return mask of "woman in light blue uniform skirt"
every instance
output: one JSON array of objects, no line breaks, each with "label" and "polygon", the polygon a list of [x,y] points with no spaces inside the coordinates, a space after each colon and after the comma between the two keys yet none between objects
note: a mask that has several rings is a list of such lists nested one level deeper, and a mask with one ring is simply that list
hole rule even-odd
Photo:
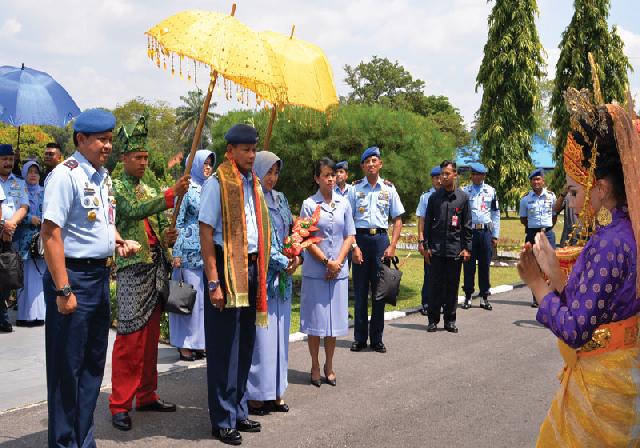
[{"label": "woman in light blue uniform skirt", "polygon": [[324,338],[325,357],[324,372],[325,381],[329,384],[335,386],[336,380],[332,362],[336,343],[336,337],[348,334],[348,283],[349,269],[346,260],[354,241],[355,229],[350,203],[347,198],[335,193],[335,165],[333,161],[325,158],[316,163],[314,178],[319,187],[317,193],[303,201],[300,217],[311,216],[319,205],[321,209],[317,235],[323,238],[321,242],[307,248],[303,263],[300,314],[300,331],[308,335],[308,344],[312,362],[310,383],[319,388],[321,384],[319,356],[320,338]]},{"label": "woman in light blue uniform skirt", "polygon": [[196,291],[196,300],[191,315],[183,315],[169,313],[170,343],[180,351],[180,359],[184,361],[193,361],[204,357],[205,344],[204,327],[204,305],[203,262],[200,251],[199,227],[198,218],[200,207],[200,193],[203,184],[212,173],[216,160],[215,153],[207,150],[198,150],[195,155],[191,171],[191,184],[182,201],[176,224],[179,234],[173,249],[173,280],[179,280],[183,278],[185,282],[192,285]]},{"label": "woman in light blue uniform skirt", "polygon": [[46,265],[43,258],[39,256],[33,257],[30,252],[30,247],[34,234],[39,233],[42,217],[42,201],[45,190],[39,185],[40,173],[40,168],[36,161],[30,160],[24,163],[22,170],[22,175],[25,180],[29,196],[29,210],[25,218],[18,227],[14,239],[24,262],[24,287],[17,291],[18,309],[16,321],[16,326],[29,327],[44,325],[45,313],[45,306],[42,277],[46,269]]},{"label": "woman in light blue uniform skirt", "polygon": [[280,192],[274,191],[283,163],[275,154],[267,151],[259,151],[256,156],[253,169],[261,182],[272,225],[271,252],[267,276],[268,328],[256,328],[256,338],[247,386],[249,413],[256,415],[263,415],[271,411],[286,412],[290,409],[283,399],[287,386],[289,332],[291,313],[292,283],[291,276],[301,262],[301,256],[291,260],[282,253],[284,239],[288,236],[292,223],[292,215],[286,197]]}]

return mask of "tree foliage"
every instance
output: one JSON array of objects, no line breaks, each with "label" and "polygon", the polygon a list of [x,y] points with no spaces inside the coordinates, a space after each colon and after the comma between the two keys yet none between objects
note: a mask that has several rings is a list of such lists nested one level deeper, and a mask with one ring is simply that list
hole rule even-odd
[{"label": "tree foliage", "polygon": [[[189,150],[194,137],[195,132],[203,106],[205,97],[202,90],[198,89],[193,91],[189,91],[186,96],[179,97],[185,103],[176,109],[176,124],[178,125],[181,138],[185,141],[189,143]],[[204,127],[198,148],[206,148],[210,142],[210,129],[214,121],[219,115],[212,112],[217,103],[213,102],[209,105],[209,110],[205,119]]]},{"label": "tree foliage", "polygon": [[532,166],[530,154],[533,134],[537,129],[536,112],[541,106],[539,83],[543,75],[543,52],[535,24],[535,16],[538,12],[535,0],[496,0],[488,20],[489,24],[488,39],[484,47],[484,56],[477,78],[476,88],[482,87],[483,93],[481,105],[477,115],[476,127],[478,140],[482,146],[481,159],[488,169],[487,182],[496,188],[500,200],[506,206],[515,205],[528,187],[528,174]]},{"label": "tree foliage", "polygon": [[377,104],[397,110],[407,110],[432,119],[438,128],[444,132],[455,135],[457,145],[467,144],[468,136],[458,109],[452,106],[447,97],[443,96],[428,96],[424,94],[425,81],[415,78],[402,66],[397,61],[393,63],[386,58],[380,58],[374,55],[369,63],[362,61],[355,68],[345,64],[344,69],[347,75],[344,81],[353,89],[342,102],[372,105]]},{"label": "tree foliage", "polygon": [[[31,125],[25,125],[20,127],[20,157],[22,161],[29,159],[35,159],[42,166],[44,150],[47,143],[54,141],[52,136],[42,130],[39,126]],[[10,143],[15,149],[17,144],[18,134],[18,128],[0,123],[0,143]]]},{"label": "tree foliage", "polygon": [[587,53],[592,53],[599,67],[598,77],[604,99],[607,103],[616,100],[622,103],[628,81],[627,71],[632,69],[628,59],[624,54],[622,41],[615,26],[610,31],[607,22],[610,6],[610,0],[574,0],[574,13],[570,23],[563,33],[560,45],[560,54],[556,67],[556,78],[550,104],[552,115],[552,125],[555,130],[555,153],[556,169],[554,173],[553,187],[558,188],[564,184],[565,175],[562,163],[563,152],[567,135],[570,130],[569,116],[564,103],[563,93],[570,87],[578,89],[586,88],[593,92],[593,79]]},{"label": "tree foliage", "polygon": [[[383,178],[391,180],[396,186],[406,211],[405,217],[410,217],[415,209],[421,192],[426,190],[431,167],[444,159],[453,157],[455,153],[455,139],[453,135],[441,132],[431,119],[405,110],[394,110],[378,105],[342,104],[334,111],[330,121],[320,114],[294,108],[288,109],[281,113],[275,123],[270,148],[285,162],[276,189],[284,192],[292,206],[292,210],[297,214],[303,200],[317,190],[312,174],[314,161],[327,156],[337,161],[348,160],[350,168],[350,181],[363,177],[359,162],[362,150],[375,144],[381,148],[384,165],[381,174]],[[225,148],[223,135],[232,124],[252,120],[262,136],[266,131],[269,115],[268,111],[255,112],[243,111],[229,113],[218,120],[212,128],[213,144],[212,148],[217,154],[219,163],[223,160]]]}]

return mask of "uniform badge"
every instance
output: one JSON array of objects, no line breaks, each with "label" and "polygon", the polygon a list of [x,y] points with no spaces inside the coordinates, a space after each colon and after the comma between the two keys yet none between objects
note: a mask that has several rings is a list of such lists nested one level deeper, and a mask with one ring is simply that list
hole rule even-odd
[{"label": "uniform badge", "polygon": [[87,219],[91,222],[93,222],[96,220],[97,216],[95,210],[90,210],[87,215]]},{"label": "uniform badge", "polygon": [[364,198],[365,196],[364,192],[358,192],[358,198]]},{"label": "uniform badge", "polygon": [[330,204],[330,207],[334,209],[336,208],[336,204],[332,201]]},{"label": "uniform badge", "polygon": [[90,206],[91,202],[89,198],[85,198],[83,202],[84,206],[86,207]]},{"label": "uniform badge", "polygon": [[72,170],[78,167],[78,165],[79,165],[77,161],[73,159],[67,159],[63,164],[63,165]]},{"label": "uniform badge", "polygon": [[365,209],[364,207],[359,207],[358,210],[359,213],[364,213]]},{"label": "uniform badge", "polygon": [[93,200],[93,204],[96,206],[98,206],[100,203],[99,199],[96,197],[94,197]]}]

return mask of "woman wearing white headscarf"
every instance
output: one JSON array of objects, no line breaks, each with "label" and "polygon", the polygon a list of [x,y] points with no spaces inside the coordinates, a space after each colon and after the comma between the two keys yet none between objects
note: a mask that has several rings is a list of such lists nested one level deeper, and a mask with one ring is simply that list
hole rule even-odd
[{"label": "woman wearing white headscarf", "polygon": [[44,190],[39,184],[41,169],[36,161],[30,160],[25,163],[22,168],[22,175],[26,182],[29,198],[29,210],[25,218],[18,227],[14,238],[24,262],[24,287],[19,290],[17,295],[18,307],[16,326],[29,327],[44,325],[45,313],[45,307],[42,278],[46,266],[43,258],[39,256],[33,257],[30,251],[31,242],[35,233],[39,232],[42,218],[42,202]]},{"label": "woman wearing white headscarf", "polygon": [[300,256],[290,261],[282,252],[284,239],[288,236],[293,220],[289,205],[283,193],[274,190],[283,164],[280,158],[270,151],[259,151],[256,156],[253,169],[261,182],[272,225],[272,242],[267,281],[268,315],[269,320],[267,328],[256,328],[256,339],[247,387],[247,394],[249,401],[249,412],[255,415],[263,415],[269,412],[288,412],[289,408],[282,399],[287,387],[289,329],[291,312],[292,284],[291,275],[301,263]]},{"label": "woman wearing white headscarf", "polygon": [[170,341],[171,345],[177,347],[180,353],[180,359],[184,361],[193,361],[204,357],[205,342],[204,331],[204,301],[203,262],[200,249],[199,228],[198,218],[200,207],[200,195],[203,184],[213,172],[216,161],[216,154],[208,150],[198,150],[195,155],[191,171],[191,183],[189,189],[183,199],[175,227],[179,230],[179,236],[173,248],[174,266],[173,277],[175,281],[183,278],[185,282],[192,285],[196,291],[196,300],[191,315],[182,315],[169,313]]}]

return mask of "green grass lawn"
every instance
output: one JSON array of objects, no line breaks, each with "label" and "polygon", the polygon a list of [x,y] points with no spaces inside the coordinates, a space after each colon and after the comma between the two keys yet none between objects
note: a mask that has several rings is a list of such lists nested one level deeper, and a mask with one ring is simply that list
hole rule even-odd
[{"label": "green grass lawn", "polygon": [[[420,306],[421,302],[421,290],[423,282],[423,263],[421,255],[417,252],[411,251],[398,251],[398,255],[401,260],[401,264],[400,268],[403,273],[399,298],[396,307],[386,306],[385,311],[400,310]],[[492,267],[490,270],[490,279],[492,286],[520,283],[520,279],[515,267]],[[294,297],[292,303],[291,330],[292,333],[299,331],[299,314],[300,308],[299,287],[301,279],[299,270],[294,276]],[[349,300],[349,315],[354,316],[353,305],[353,300]],[[459,295],[464,295],[461,288]],[[477,287],[477,277],[476,279],[476,289]]]}]

